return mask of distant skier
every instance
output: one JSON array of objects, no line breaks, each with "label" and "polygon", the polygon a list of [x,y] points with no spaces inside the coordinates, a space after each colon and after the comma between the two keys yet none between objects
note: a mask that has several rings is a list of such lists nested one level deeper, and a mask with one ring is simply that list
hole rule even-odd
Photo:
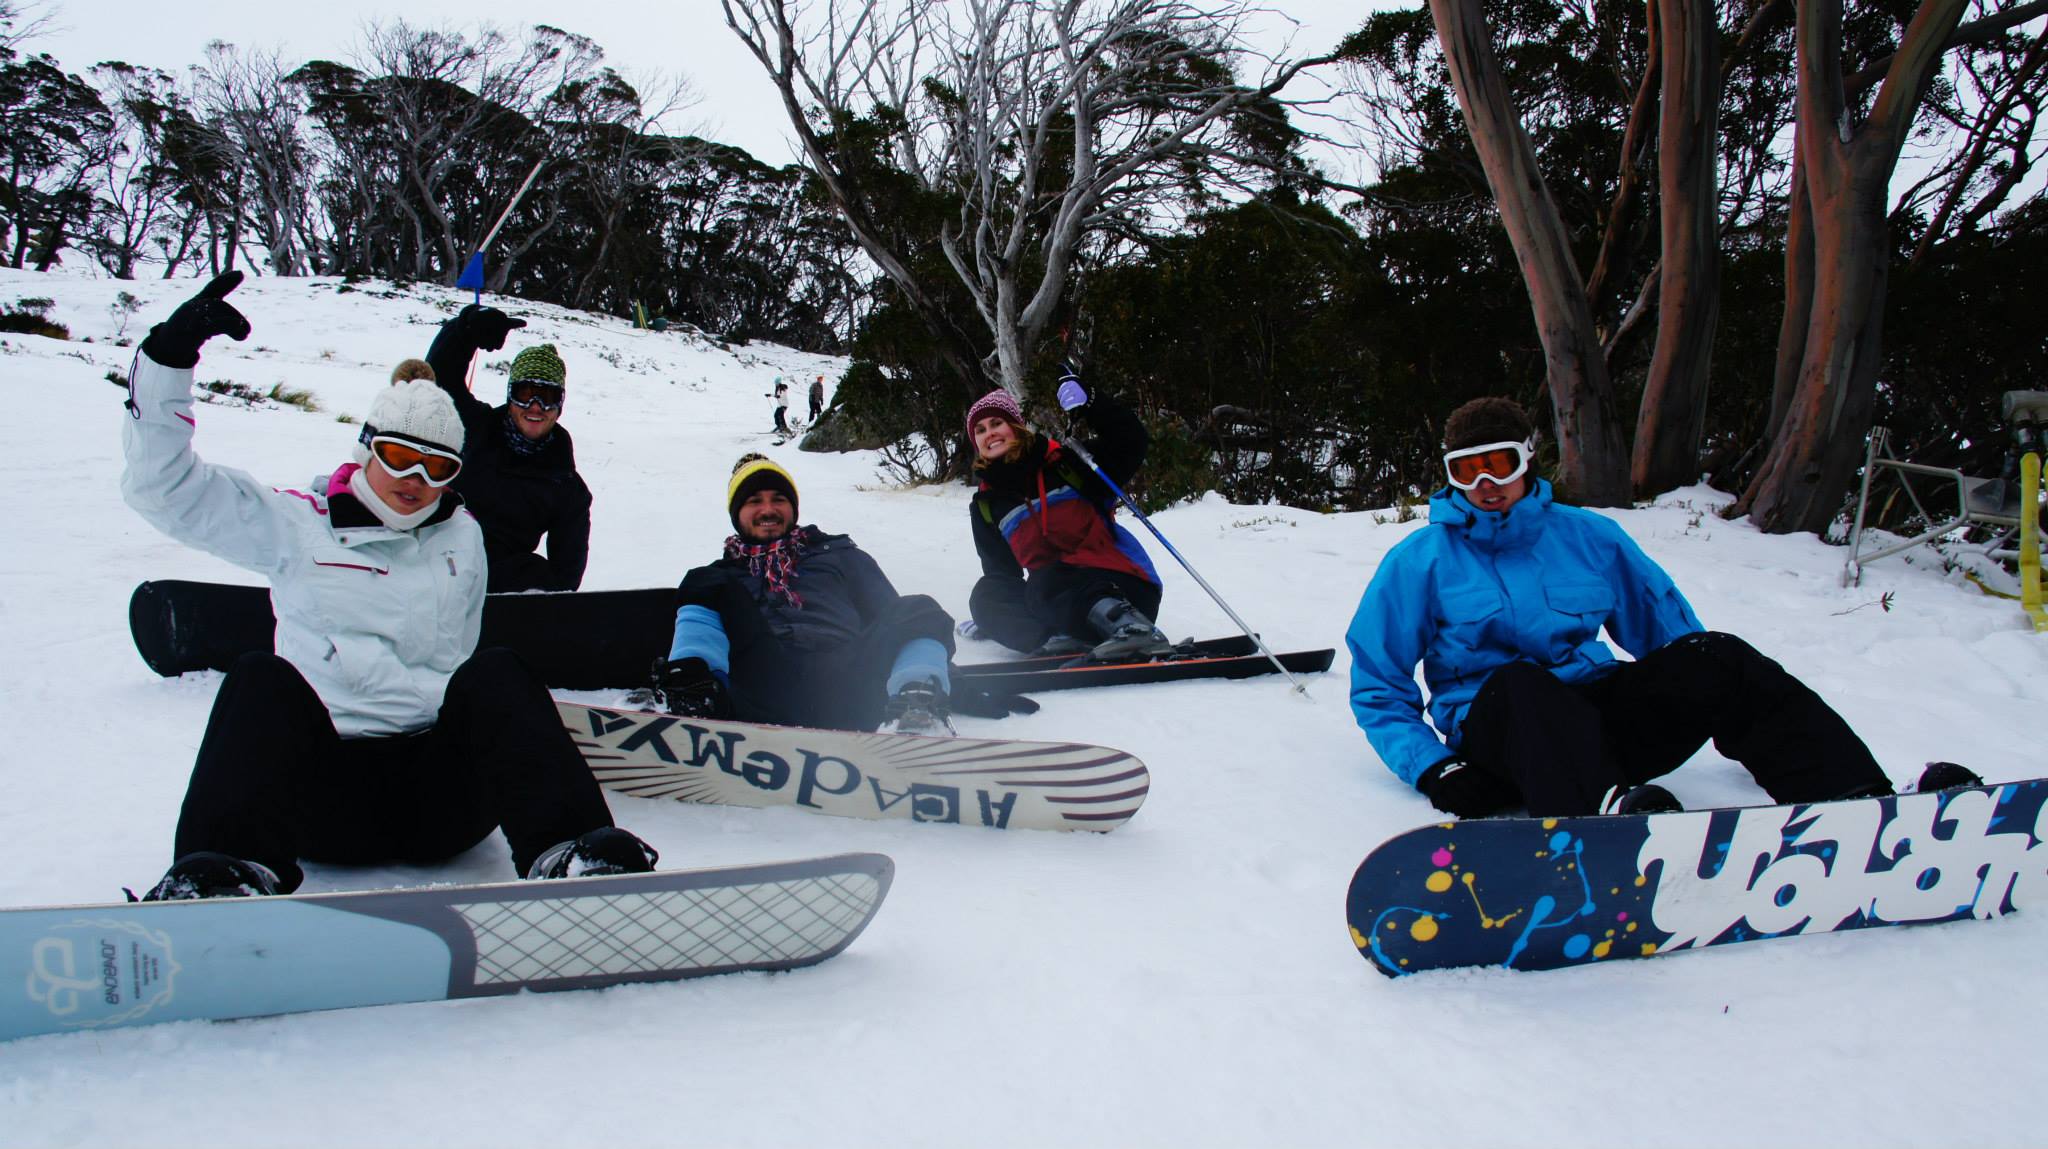
[{"label": "distant skier", "polygon": [[303,490],[272,488],[237,470],[206,463],[193,452],[192,377],[202,344],[216,334],[245,340],[251,325],[225,298],[243,277],[229,271],[183,304],[142,342],[131,371],[123,436],[125,501],[166,535],[267,577],[276,618],[275,651],[243,654],[228,672],[216,696],[178,820],[172,866],[143,900],[290,893],[302,883],[301,858],[354,865],[439,860],[469,849],[502,825],[519,873],[533,878],[651,870],[656,852],[613,825],[602,792],[561,725],[548,692],[516,655],[502,649],[476,650],[485,592],[485,544],[482,532],[449,485],[461,471],[465,429],[450,398],[427,378],[406,378],[378,391],[358,436],[354,459]]},{"label": "distant skier", "polygon": [[[975,631],[1016,650],[1043,653],[1089,653],[1102,660],[1166,651],[1171,645],[1152,623],[1161,599],[1161,582],[1142,545],[1113,519],[1118,499],[1087,465],[1052,438],[1027,428],[1017,401],[1000,387],[970,406],[965,424],[977,456],[973,466],[980,481],[968,515],[983,571],[969,602]],[[1097,433],[1085,444],[1089,454],[1119,486],[1128,484],[1144,460],[1150,437],[1135,413],[1104,395],[1091,398],[1076,378],[1068,375],[1058,389],[1058,401]]]},{"label": "distant skier", "polygon": [[774,430],[786,438],[794,433],[787,421],[787,412],[789,405],[789,386],[783,377],[779,375],[775,377],[772,395],[775,401]]},{"label": "distant skier", "polygon": [[[476,351],[502,349],[509,333],[526,325],[497,309],[472,304],[442,325],[427,354],[437,381],[461,413],[466,433],[465,466],[454,487],[483,529],[489,560],[489,592],[532,590],[567,591],[580,587],[587,561],[593,496],[577,470],[570,432],[558,423],[565,406],[566,367],[552,343],[528,347],[512,359],[506,403],[494,408],[476,397],[465,383]],[[547,555],[536,553],[545,536]]]},{"label": "distant skier", "polygon": [[[1459,407],[1444,424],[1446,487],[1432,496],[1429,524],[1395,546],[1378,565],[1346,634],[1353,661],[1351,702],[1357,720],[1385,765],[1447,814],[1476,818],[1520,807],[1537,816],[1664,812],[1680,808],[1671,792],[1647,781],[1676,769],[1708,741],[1746,767],[1777,803],[1888,795],[1893,787],[1863,742],[1817,694],[1738,637],[1705,630],[1669,576],[1608,517],[1553,502],[1550,483],[1529,473],[1534,451],[1534,426],[1520,406],[1504,398],[1481,398]],[[1964,768],[1939,762],[1922,777],[1923,790],[1976,781]],[[1603,627],[1636,661],[1621,663],[1598,637]],[[1429,688],[1429,726],[1413,675],[1419,661]]]},{"label": "distant skier", "polygon": [[809,425],[816,425],[823,409],[825,400],[824,389],[824,375],[817,375],[810,387],[808,395],[809,407]]},{"label": "distant skier", "polygon": [[899,731],[948,729],[953,620],[927,595],[899,595],[873,558],[846,537],[799,524],[797,487],[787,471],[761,454],[746,454],[736,463],[725,494],[735,534],[726,540],[722,559],[689,571],[677,591],[678,610],[670,655],[656,670],[660,700],[670,712],[683,715],[871,731],[886,719]]}]

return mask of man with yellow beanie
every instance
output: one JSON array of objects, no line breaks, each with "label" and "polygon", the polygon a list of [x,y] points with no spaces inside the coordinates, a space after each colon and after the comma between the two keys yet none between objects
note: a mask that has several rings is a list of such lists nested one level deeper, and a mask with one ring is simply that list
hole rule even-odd
[{"label": "man with yellow beanie", "polygon": [[798,491],[791,474],[766,456],[749,453],[736,462],[725,495],[734,532],[718,561],[689,571],[678,588],[676,625],[669,657],[657,667],[657,695],[671,714],[853,730],[873,730],[886,720],[895,731],[950,731],[950,658],[953,648],[953,619],[928,595],[899,595],[873,558],[846,536],[798,525]]}]

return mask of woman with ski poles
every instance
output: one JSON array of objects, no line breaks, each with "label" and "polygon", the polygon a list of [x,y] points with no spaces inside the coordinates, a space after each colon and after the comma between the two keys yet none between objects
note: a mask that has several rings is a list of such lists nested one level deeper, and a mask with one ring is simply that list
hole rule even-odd
[{"label": "woman with ski poles", "polygon": [[970,507],[970,525],[983,570],[969,598],[974,631],[1022,652],[1087,654],[1103,660],[1162,653],[1172,647],[1153,622],[1161,597],[1160,578],[1140,542],[1115,521],[1117,494],[1103,479],[1126,486],[1144,461],[1150,437],[1136,414],[1110,397],[1091,396],[1070,373],[1058,389],[1058,403],[1094,433],[1083,449],[1103,469],[1099,475],[1072,450],[1027,425],[1015,397],[996,388],[969,407],[965,426],[974,448],[978,488]]}]

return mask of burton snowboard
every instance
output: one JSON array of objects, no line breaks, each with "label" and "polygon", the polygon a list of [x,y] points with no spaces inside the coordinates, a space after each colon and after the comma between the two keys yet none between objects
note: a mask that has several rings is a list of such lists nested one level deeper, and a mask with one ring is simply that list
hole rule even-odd
[{"label": "burton snowboard", "polygon": [[[1277,673],[1272,661],[1256,651],[1256,644],[1247,636],[1180,643],[1170,654],[1121,662],[1098,662],[1083,656],[1043,656],[956,667],[955,678],[992,693],[1022,694],[1053,690],[1122,685],[1134,685],[1202,679],[1239,679]],[[1283,666],[1292,673],[1322,673],[1333,663],[1335,649],[1276,653]]]},{"label": "burton snowboard", "polygon": [[[674,590],[668,587],[636,590],[495,594],[486,596],[479,648],[505,646],[517,651],[551,688],[598,689],[635,686],[648,680],[653,659],[668,652],[674,625]],[[242,653],[273,650],[274,624],[268,588],[174,580],[141,582],[131,597],[129,612],[132,638],[146,665],[166,678],[191,671],[228,669]]]},{"label": "burton snowboard", "polygon": [[1125,752],[1093,745],[837,731],[688,718],[556,701],[566,728],[604,788],[638,796],[753,807],[785,806],[839,816],[972,825],[1000,829],[1111,831],[1135,815],[1147,795],[1150,777],[1143,763]]},{"label": "burton snowboard", "polygon": [[0,1039],[192,1019],[219,1020],[365,1006],[600,987],[745,971],[782,970],[817,964],[841,952],[866,928],[890,887],[894,864],[882,854],[849,854],[797,861],[702,870],[360,892],[0,910]]},{"label": "burton snowboard", "polygon": [[1590,817],[1482,819],[1434,824],[1405,833],[1376,848],[1355,871],[1345,905],[1353,942],[1373,967],[1390,976],[1469,965],[1543,970],[1777,937],[1998,916],[2048,899],[2048,779],[1926,793],[1801,805]]}]

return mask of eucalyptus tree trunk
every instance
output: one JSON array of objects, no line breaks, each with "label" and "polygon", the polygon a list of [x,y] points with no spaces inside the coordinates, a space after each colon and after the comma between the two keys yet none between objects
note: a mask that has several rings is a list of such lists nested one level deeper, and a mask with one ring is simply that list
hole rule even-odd
[{"label": "eucalyptus tree trunk", "polygon": [[1696,482],[1719,304],[1719,250],[1718,111],[1722,87],[1718,47],[1719,32],[1713,0],[1656,0],[1662,82],[1659,134],[1659,186],[1661,251],[1657,337],[1638,415],[1631,471],[1633,489],[1639,497]]},{"label": "eucalyptus tree trunk", "polygon": [[1430,0],[1430,8],[1462,113],[1519,262],[1529,294],[1544,354],[1559,454],[1558,482],[1579,504],[1624,507],[1630,500],[1628,461],[1604,353],[1559,212],[1537,166],[1534,150],[1511,102],[1495,56],[1481,0]]},{"label": "eucalyptus tree trunk", "polygon": [[[1892,59],[1868,117],[1857,125],[1848,103],[1841,61],[1842,0],[1799,0],[1797,36],[1799,97],[1798,158],[1804,173],[1813,258],[1810,305],[1801,341],[1798,375],[1765,461],[1734,509],[1771,534],[1826,530],[1844,501],[1870,427],[1882,347],[1881,326],[1890,255],[1886,210],[1888,185],[1916,109],[1968,0],[1923,0]],[[1797,287],[1788,274],[1788,321],[1797,301],[1789,293]]]}]

